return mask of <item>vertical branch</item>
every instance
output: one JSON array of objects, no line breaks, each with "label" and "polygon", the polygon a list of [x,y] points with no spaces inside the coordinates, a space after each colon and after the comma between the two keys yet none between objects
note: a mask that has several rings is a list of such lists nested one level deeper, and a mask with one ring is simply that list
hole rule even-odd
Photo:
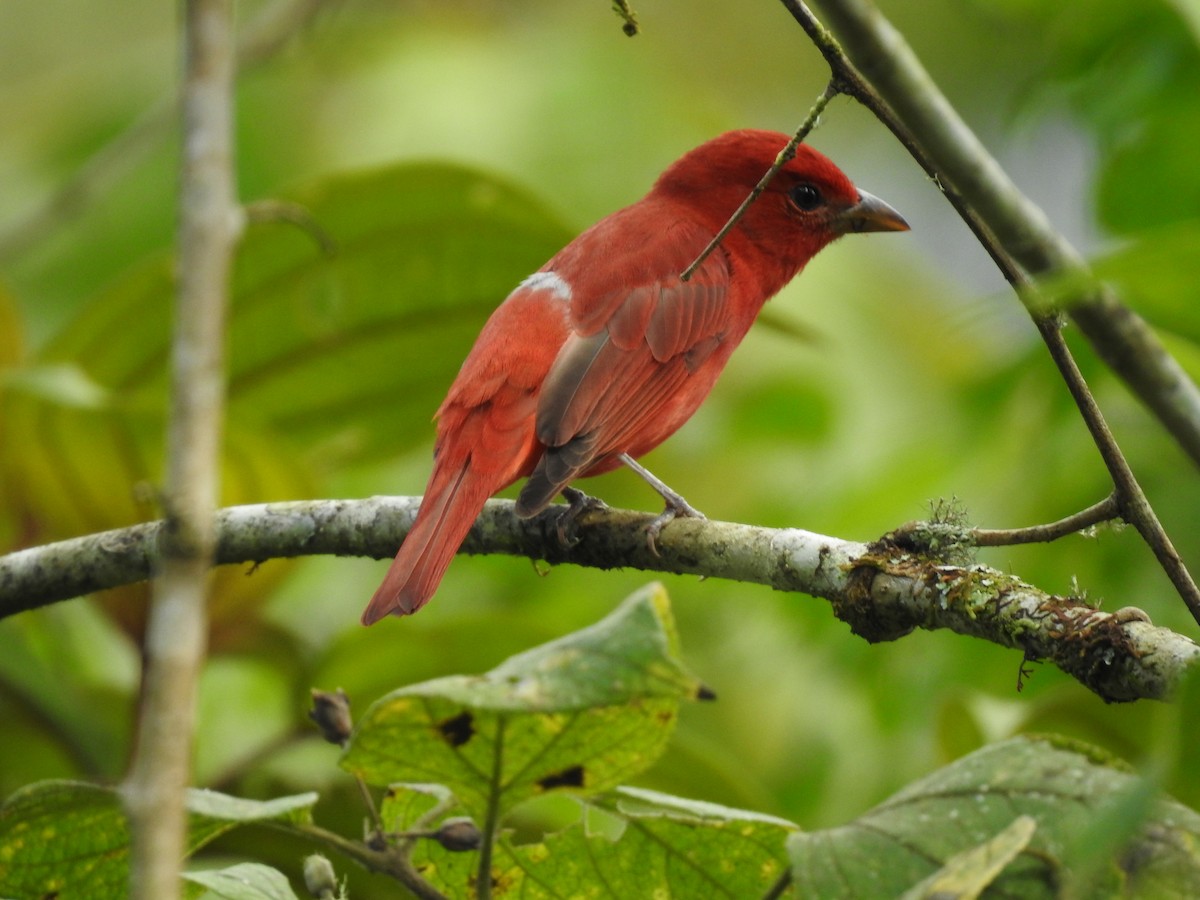
[{"label": "vertical branch", "polygon": [[180,894],[179,873],[185,846],[184,790],[189,780],[196,684],[205,649],[207,583],[215,545],[214,515],[218,488],[218,453],[224,404],[224,326],[232,252],[240,229],[240,210],[236,204],[233,165],[233,112],[234,38],[232,0],[186,0],[185,7],[181,177],[176,318],[172,355],[172,405],[167,435],[166,526],[159,548],[160,562],[146,634],[144,681],[135,755],[123,790],[133,838],[131,895],[136,898],[174,898]]}]

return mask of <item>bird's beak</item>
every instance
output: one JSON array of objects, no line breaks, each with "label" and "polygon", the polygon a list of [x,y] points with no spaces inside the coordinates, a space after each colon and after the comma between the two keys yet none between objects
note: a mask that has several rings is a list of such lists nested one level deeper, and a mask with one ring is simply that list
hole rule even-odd
[{"label": "bird's beak", "polygon": [[889,204],[865,191],[859,190],[859,202],[837,215],[836,222],[839,233],[853,233],[899,231],[907,231],[910,227],[905,219]]}]

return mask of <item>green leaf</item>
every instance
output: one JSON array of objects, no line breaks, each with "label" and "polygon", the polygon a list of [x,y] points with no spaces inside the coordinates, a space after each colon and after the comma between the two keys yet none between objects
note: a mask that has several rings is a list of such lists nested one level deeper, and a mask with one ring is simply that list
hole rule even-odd
[{"label": "green leaf", "polygon": [[[1026,852],[1020,852],[988,885],[1003,894],[1028,898],[1059,896],[1060,885],[1084,874],[1090,896],[1110,896],[1123,887],[1135,896],[1158,896],[1165,885],[1178,896],[1194,896],[1200,889],[1200,860],[1195,849],[1200,838],[1200,815],[1166,798],[1141,808],[1148,816],[1129,818],[1128,796],[1142,787],[1135,777],[1076,749],[1045,739],[1015,738],[983,749],[907,787],[850,825],[826,831],[795,835],[788,842],[798,896],[878,897],[900,895],[942,869],[959,872],[976,858],[971,852],[989,849],[1009,855],[1013,845],[1022,843],[1025,825],[1006,833],[1016,817],[1029,816],[1037,825]],[[1114,849],[1098,878],[1079,835],[1089,827],[1093,843],[1099,830],[1123,829],[1122,838],[1137,832]]]},{"label": "green leaf", "polygon": [[384,830],[392,833],[413,830],[423,817],[440,808],[444,812],[452,809],[456,802],[451,791],[443,785],[433,784],[402,783],[391,785],[380,802],[379,811]]},{"label": "green leaf", "polygon": [[647,768],[661,753],[675,723],[680,698],[697,696],[702,686],[679,662],[676,637],[665,590],[655,583],[629,597],[612,615],[593,626],[511,658],[483,676],[451,676],[397,690],[377,701],[357,724],[342,759],[342,766],[370,783],[433,781],[446,785],[479,822],[493,803],[504,813],[523,800],[560,788],[589,793],[607,789]]},{"label": "green leaf", "polygon": [[[229,410],[231,421],[265,424],[295,447],[335,449],[341,457],[390,454],[432,435],[411,425],[428,419],[487,315],[516,285],[572,237],[532,196],[491,176],[454,165],[408,164],[341,176],[295,191],[288,199],[300,204],[337,247],[331,259],[306,235],[283,223],[252,226],[240,248],[229,323]],[[165,398],[173,281],[170,261],[156,258],[105,291],[45,349],[44,359],[84,364],[91,378],[121,394]]]},{"label": "green leaf", "polygon": [[[799,826],[778,818],[625,786],[590,799],[584,807],[584,821],[530,845],[500,841],[493,859],[493,896],[518,896],[527,900],[584,896],[599,898],[656,897],[755,897],[763,895],[786,871],[785,841]],[[423,875],[450,897],[469,897],[478,858],[476,854],[450,853],[427,841],[421,844],[414,859]]]},{"label": "green leaf", "polygon": [[[406,165],[326,179],[291,195],[336,243],[336,255],[326,257],[309,237],[285,223],[252,226],[239,250],[229,317],[228,407],[221,503],[232,504],[315,496],[317,477],[355,460],[385,457],[432,438],[432,427],[413,427],[428,420],[489,312],[572,235],[531,196],[488,175],[452,165]],[[171,259],[158,253],[100,292],[23,368],[7,368],[0,380],[0,435],[23,435],[23,440],[0,440],[0,484],[12,487],[6,502],[13,522],[35,530],[40,539],[55,539],[122,526],[158,516],[154,486],[160,484],[175,282]],[[0,364],[17,361],[20,349],[15,337],[0,346]],[[247,597],[230,596],[229,606],[242,608]],[[0,327],[5,319],[5,296],[0,295]]]},{"label": "green leaf", "polygon": [[[148,410],[91,381],[81,368],[65,365],[26,370],[15,375],[0,395],[0,432],[27,435],[31,439],[0,444],[0,464],[11,486],[15,502],[29,520],[37,523],[43,538],[58,538],[124,526],[158,516],[152,485],[160,484],[165,417],[162,409]],[[223,447],[222,503],[291,499],[311,493],[311,478],[294,453],[260,431],[243,425],[230,431]]]},{"label": "green leaf", "polygon": [[[0,808],[0,897],[53,896],[66,900],[75,897],[98,900],[127,897],[129,874],[129,829],[117,790],[79,782],[49,781],[28,786],[10,796]],[[189,855],[221,834],[243,824],[266,821],[305,822],[317,798],[315,794],[305,794],[264,802],[245,800],[209,791],[188,791],[189,822],[187,849]]]},{"label": "green leaf", "polygon": [[958,900],[975,900],[1018,855],[1026,849],[1037,828],[1037,822],[1030,816],[1022,815],[996,835],[979,845],[952,856],[939,870],[905,893],[902,900],[936,900],[943,897]]},{"label": "green leaf", "polygon": [[191,788],[187,793],[186,807],[192,816],[194,835],[199,831],[197,825],[204,827],[219,827],[223,831],[235,825],[276,821],[291,824],[306,824],[311,822],[311,810],[318,798],[317,794],[312,792],[262,801],[232,796],[215,791]]},{"label": "green leaf", "polygon": [[41,782],[14,793],[0,808],[0,896],[13,897],[33,896],[118,898],[128,894],[129,833],[116,791],[88,784],[67,782]]},{"label": "green leaf", "polygon": [[202,900],[269,900],[297,900],[297,896],[282,873],[265,865],[250,863],[245,863],[218,870],[209,870],[183,873],[184,879],[208,889],[202,896]]}]

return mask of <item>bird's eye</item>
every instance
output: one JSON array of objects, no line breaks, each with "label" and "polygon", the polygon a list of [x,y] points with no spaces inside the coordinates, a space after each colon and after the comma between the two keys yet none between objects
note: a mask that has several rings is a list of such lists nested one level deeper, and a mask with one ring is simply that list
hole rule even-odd
[{"label": "bird's eye", "polygon": [[810,183],[805,182],[797,185],[790,190],[789,196],[797,208],[803,211],[811,211],[823,204],[823,198],[819,189]]}]

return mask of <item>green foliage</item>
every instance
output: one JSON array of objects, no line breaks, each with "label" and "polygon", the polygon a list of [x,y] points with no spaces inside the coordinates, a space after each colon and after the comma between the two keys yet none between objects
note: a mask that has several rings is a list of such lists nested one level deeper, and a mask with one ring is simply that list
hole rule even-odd
[{"label": "green foliage", "polygon": [[1153,796],[1139,778],[1081,748],[1046,739],[1017,738],[989,746],[911,785],[849,825],[826,832],[797,834],[788,843],[799,895],[854,897],[900,896],[916,882],[929,878],[919,896],[941,896],[943,890],[965,891],[978,875],[985,878],[965,895],[974,896],[987,885],[1004,894],[1031,898],[1063,896],[1064,889],[1078,896],[1135,896],[1190,895],[1200,888],[1200,859],[1193,848],[1200,829],[1200,815],[1170,800],[1157,800],[1133,810],[1126,801],[1131,796]]},{"label": "green foliage", "polygon": [[[373,4],[320,16],[277,57],[241,76],[238,101],[240,196],[295,201],[336,246],[332,257],[290,223],[253,222],[239,257],[228,355],[232,374],[223,474],[224,502],[420,491],[428,472],[429,419],[487,312],[581,227],[638,196],[677,154],[726,127],[793,127],[828,74],[777,3],[638,7],[643,33],[628,41],[606,7],[536,1],[524,4]],[[895,203],[915,225],[911,236],[840,241],[773,303],[696,419],[647,463],[709,516],[870,539],[927,511],[930,498],[957,496],[977,523],[997,527],[1054,520],[1107,494],[1107,475],[1023,314],[931,183],[862,111],[835,100],[812,139],[865,188]],[[0,538],[11,548],[157,516],[177,153],[166,128],[120,154],[127,167],[98,186],[48,238],[5,253],[18,219],[133,123],[177,72],[175,18],[161,2],[130,0],[115,18],[105,4],[16,4],[0,37],[0,425]],[[741,585],[668,579],[691,664],[716,687],[720,702],[683,705],[664,744],[642,754],[638,785],[775,815],[824,836],[948,762],[1026,731],[1062,732],[1127,758],[1190,806],[1200,805],[1196,691],[1169,706],[1106,706],[1054,671],[1038,668],[1017,694],[1019,654],[958,637],[917,633],[895,644],[869,647],[849,635],[822,604]],[[931,2],[885,6],[972,124],[1053,221],[1078,232],[1099,273],[1165,334],[1186,369],[1199,374],[1197,284],[1197,30],[1193,2]],[[359,629],[356,615],[383,571],[377,563],[325,559],[217,573],[211,665],[202,687],[197,778],[241,795],[273,798],[319,787],[331,828],[359,834],[359,795],[303,724],[302,702],[311,684],[342,685],[364,708],[394,688],[491,668],[502,658],[598,619],[639,574],[562,569],[539,579],[522,560],[460,559],[421,616]],[[138,694],[140,590],[96,604],[73,602],[0,623],[0,795],[50,777],[115,782],[125,769]],[[1160,624],[1193,629],[1135,534],[1104,530],[1094,538],[986,553],[988,561],[1055,591],[1085,590],[1106,609],[1137,603]],[[1078,359],[1176,545],[1194,567],[1200,488],[1190,466],[1081,342]],[[568,846],[624,853],[642,818],[590,832],[621,791],[586,797],[585,823],[532,838],[528,824],[496,846],[497,859],[525,873],[525,847]],[[297,877],[299,852],[266,829],[242,830],[200,855],[251,857]],[[395,788],[382,808],[397,829],[455,797]],[[648,509],[658,500],[617,473],[587,487],[610,503]],[[466,872],[475,859],[423,841],[415,853]],[[957,849],[978,881],[969,853],[1007,833],[998,818]],[[351,896],[387,896],[387,887],[348,866]],[[1147,812],[1137,792],[1124,795],[1132,823]],[[1024,109],[1025,116],[997,122],[996,110]],[[600,877],[570,856],[579,880]]]},{"label": "green foliage", "polygon": [[[429,418],[428,389],[449,382],[486,312],[522,277],[537,268],[569,235],[530,197],[492,177],[450,165],[401,165],[325,181],[293,195],[335,248],[327,257],[309,236],[282,223],[254,226],[241,246],[230,315],[228,422],[222,462],[222,502],[227,505],[314,496],[331,471],[404,450],[427,436],[411,424]],[[44,541],[133,524],[159,515],[154,488],[161,478],[173,285],[170,260],[157,255],[102,291],[27,362],[0,370],[0,434],[36,436],[36,440],[0,442],[0,483],[8,487],[4,530],[26,529]],[[222,575],[212,616],[217,639],[260,605],[282,568],[257,583]],[[121,591],[111,603],[124,607],[142,592]]]},{"label": "green foliage", "polygon": [[[311,495],[316,477],[334,467],[397,452],[424,439],[412,423],[428,416],[424,387],[448,382],[484,316],[518,279],[539,266],[570,235],[527,196],[494,178],[449,165],[404,165],[330,180],[294,193],[294,199],[334,246],[328,257],[310,237],[282,223],[254,225],[240,248],[229,325],[229,442],[224,463],[226,504]],[[2,458],[4,481],[20,487],[19,504],[10,514],[27,517],[47,538],[100,530],[147,519],[155,513],[129,486],[158,481],[174,284],[170,259],[158,258],[142,265],[99,294],[24,366],[7,371],[0,401],[0,430],[41,436],[40,442],[8,442]]]},{"label": "green foliage", "polygon": [[1084,122],[1094,130],[1102,159],[1096,186],[1097,208],[1106,227],[1119,234],[1154,231],[1169,223],[1194,222],[1200,203],[1200,177],[1193,162],[1196,136],[1200,131],[1200,110],[1193,101],[1200,86],[1200,23],[1190,3],[1123,3],[1116,0],[1098,0],[1094,3],[1054,7],[1037,3],[1030,10],[1056,50],[1041,79],[1066,95]]},{"label": "green foliage", "polygon": [[[699,683],[682,666],[671,608],[662,586],[651,585],[631,596],[602,622],[512,657],[483,676],[452,676],[399,689],[376,702],[356,724],[341,765],[365,780],[390,785],[378,812],[383,832],[361,843],[311,827],[315,793],[258,802],[209,791],[189,792],[189,855],[235,827],[264,823],[386,873],[400,855],[421,878],[450,898],[478,897],[479,877],[489,878],[492,896],[525,898],[663,896],[753,898],[789,884],[798,897],[976,896],[986,889],[1024,897],[1123,895],[1141,897],[1194,894],[1200,887],[1200,815],[1158,795],[1153,786],[1095,751],[1061,741],[1019,738],[990,745],[909,786],[866,814],[836,829],[806,832],[785,819],[620,784],[647,771],[663,753],[681,701],[698,695]],[[0,809],[0,895],[119,898],[128,884],[129,835],[118,795],[110,789],[74,782],[41,782],[15,793]],[[213,899],[278,900],[295,896],[285,875],[259,862],[187,873],[186,877]],[[538,819],[530,803],[561,795],[575,798],[574,814]],[[489,870],[483,874],[480,841],[490,846]],[[482,836],[460,818],[464,812],[483,825]],[[467,840],[446,839],[454,822]],[[523,840],[511,829],[525,820]],[[385,834],[395,847],[379,850]]]},{"label": "green foliage", "polygon": [[190,883],[207,889],[199,900],[293,900],[297,897],[284,875],[276,870],[259,864],[245,863],[232,866],[225,869],[184,873],[184,878]]},{"label": "green foliage", "polygon": [[[54,781],[37,783],[12,794],[0,809],[0,894],[13,897],[116,898],[127,896],[129,877],[129,831],[120,798],[116,790],[85,783]],[[244,825],[271,822],[293,825],[306,822],[317,795],[305,794],[261,803],[208,791],[189,791],[187,802],[189,817],[187,851],[191,854],[226,832]]]},{"label": "green foliage", "polygon": [[644,769],[661,754],[674,726],[680,697],[695,697],[701,688],[678,661],[674,627],[663,588],[655,585],[634,595],[611,616],[591,628],[510,659],[484,676],[451,676],[394,691],[374,703],[356,728],[341,764],[350,772],[372,784],[419,780],[443,783],[459,798],[468,813],[480,820],[496,813],[505,814],[522,801],[558,787],[594,792],[612,787]]}]

